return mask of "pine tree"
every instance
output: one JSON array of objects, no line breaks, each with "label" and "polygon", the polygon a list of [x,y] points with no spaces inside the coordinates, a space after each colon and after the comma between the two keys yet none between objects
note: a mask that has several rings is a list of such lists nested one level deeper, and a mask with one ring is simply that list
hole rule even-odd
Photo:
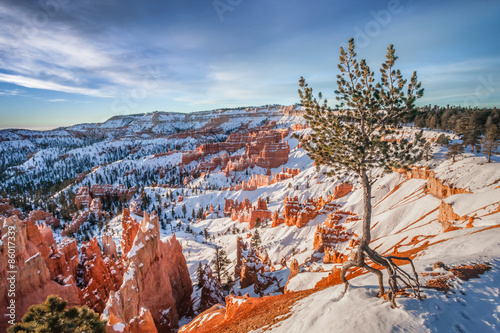
[{"label": "pine tree", "polygon": [[217,246],[216,245],[216,250],[215,257],[213,262],[214,266],[214,270],[216,274],[218,282],[222,284],[222,279],[223,277],[227,276],[227,269],[231,262],[227,257],[227,255],[223,247]]},{"label": "pine tree", "polygon": [[498,128],[495,124],[492,117],[489,117],[486,124],[486,129],[484,137],[481,141],[483,153],[488,156],[488,163],[492,162],[491,161],[491,155],[495,152],[499,145],[499,141],[500,133]]},{"label": "pine tree", "polygon": [[196,273],[198,282],[197,285],[198,289],[202,288],[204,283],[204,270],[202,265],[200,261],[198,266],[197,271]]},{"label": "pine tree", "polygon": [[430,142],[426,142],[423,147],[422,154],[424,160],[429,161],[433,156],[432,149],[432,145]]},{"label": "pine tree", "polygon": [[447,145],[449,144],[449,140],[447,136],[445,134],[441,134],[438,138],[436,142],[437,143],[443,146],[443,145]]},{"label": "pine tree", "polygon": [[467,129],[464,134],[463,140],[464,146],[470,145],[471,147],[471,151],[475,151],[474,150],[479,141],[480,136],[481,124],[480,115],[478,111],[477,110],[473,112],[469,118]]},{"label": "pine tree", "polygon": [[[395,297],[399,282],[404,282],[406,286],[414,288],[415,295],[419,297],[418,277],[412,265],[414,276],[410,275],[398,267],[391,256],[383,256],[370,248],[371,234],[371,187],[374,181],[371,170],[377,166],[389,170],[394,167],[403,167],[421,158],[422,134],[419,134],[411,141],[403,137],[400,122],[416,113],[414,102],[424,94],[415,71],[408,82],[394,66],[396,59],[395,50],[392,44],[388,47],[386,59],[382,65],[380,82],[376,83],[375,76],[364,59],[358,62],[353,39],[351,39],[347,51],[340,47],[340,63],[338,67],[341,73],[337,77],[338,90],[336,92],[339,103],[337,111],[333,111],[319,93],[317,98],[313,96],[312,90],[301,76],[299,83],[301,102],[306,111],[305,118],[312,130],[311,135],[299,137],[302,146],[317,165],[325,165],[331,167],[330,176],[334,175],[337,170],[344,174],[350,173],[360,177],[363,188],[364,208],[362,234],[355,259],[349,260],[342,265],[341,278],[347,291],[348,282],[344,276],[351,267],[362,267],[377,275],[379,280],[380,294],[384,295],[383,272],[368,265],[365,261],[367,257],[376,263],[388,269],[390,290],[387,296],[395,308]],[[401,258],[411,263],[410,258]],[[401,140],[392,139],[399,135]]]},{"label": "pine tree", "polygon": [[261,243],[261,239],[260,234],[258,230],[259,229],[256,229],[254,235],[253,235],[251,243],[254,248],[257,249],[260,247]]},{"label": "pine tree", "polygon": [[464,148],[463,144],[459,143],[453,143],[449,148],[447,153],[446,154],[446,158],[452,158],[453,162],[457,161],[455,160],[456,156],[463,154],[464,150]]},{"label": "pine tree", "polygon": [[27,312],[23,317],[21,322],[9,327],[7,333],[22,332],[30,333],[47,332],[71,333],[75,332],[104,333],[105,329],[106,321],[101,321],[98,314],[86,306],[80,307],[66,308],[67,302],[56,295],[52,295],[47,297],[44,303],[37,305],[30,306]]}]

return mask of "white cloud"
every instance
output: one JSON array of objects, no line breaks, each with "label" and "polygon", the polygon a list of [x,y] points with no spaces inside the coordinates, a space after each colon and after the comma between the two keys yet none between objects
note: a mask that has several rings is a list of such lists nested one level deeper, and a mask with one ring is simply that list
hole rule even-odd
[{"label": "white cloud", "polygon": [[112,97],[110,95],[100,89],[95,89],[76,87],[67,86],[52,82],[48,81],[45,81],[28,77],[16,75],[4,74],[0,73],[0,81],[18,85],[23,86],[29,88],[51,90],[63,92],[79,94],[100,97]]},{"label": "white cloud", "polygon": [[0,95],[5,96],[16,96],[21,94],[21,90],[17,89],[12,89],[14,90],[4,90],[0,91]]}]

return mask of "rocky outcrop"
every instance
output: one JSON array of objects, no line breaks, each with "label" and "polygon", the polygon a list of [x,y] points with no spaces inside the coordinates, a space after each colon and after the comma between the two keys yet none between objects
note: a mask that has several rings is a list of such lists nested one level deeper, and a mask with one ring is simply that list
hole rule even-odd
[{"label": "rocky outcrop", "polygon": [[468,216],[461,216],[457,214],[453,211],[453,207],[448,203],[442,200],[439,207],[438,216],[438,221],[442,224],[443,232],[447,232],[460,229],[460,227],[457,227],[456,224],[457,221],[462,221],[470,219]]},{"label": "rocky outcrop", "polygon": [[[30,305],[43,302],[48,295],[55,294],[68,301],[69,306],[86,305],[98,312],[102,312],[107,307],[105,317],[113,320],[107,331],[126,332],[155,332],[159,329],[165,331],[177,325],[178,318],[191,310],[190,296],[192,291],[191,281],[180,243],[173,236],[166,243],[160,240],[158,218],[155,214],[150,218],[146,213],[140,225],[129,217],[128,210],[123,212],[125,219],[124,244],[132,244],[123,258],[118,258],[116,247],[111,236],[105,235],[102,242],[103,253],[96,238],[81,245],[80,254],[75,239],[65,238],[56,244],[51,229],[35,216],[22,222],[17,216],[0,219],[2,241],[0,245],[0,305],[5,306],[10,301],[9,294],[10,285],[7,278],[13,275],[8,271],[18,271],[14,274],[15,280],[16,321],[20,319]],[[0,322],[0,329],[6,330],[6,322]],[[137,230],[133,227],[137,223]]]},{"label": "rocky outcrop", "polygon": [[443,181],[433,176],[432,176],[428,178],[427,183],[427,190],[432,194],[440,198],[446,198],[452,195],[462,193],[471,193],[465,189],[457,188],[451,185],[444,184]]},{"label": "rocky outcrop", "polygon": [[296,276],[298,275],[300,271],[300,267],[298,262],[297,259],[294,258],[290,264],[290,274],[284,288],[284,293],[288,293],[289,291],[287,288],[288,283]]},{"label": "rocky outcrop", "polygon": [[74,233],[77,233],[85,222],[89,222],[94,223],[98,221],[102,221],[109,217],[109,213],[105,211],[101,210],[99,204],[93,204],[97,201],[93,200],[92,203],[91,208],[87,210],[81,210],[73,216],[72,221],[66,224],[64,229],[62,232],[62,236],[73,236]]},{"label": "rocky outcrop", "polygon": [[135,238],[139,229],[139,225],[136,219],[131,219],[130,212],[128,208],[124,208],[122,214],[122,234],[121,247],[124,255],[128,253],[132,247]]},{"label": "rocky outcrop", "polygon": [[103,254],[108,257],[112,259],[117,259],[118,257],[116,248],[116,244],[113,239],[111,235],[107,234],[104,234],[102,238],[102,242]]},{"label": "rocky outcrop", "polygon": [[304,227],[309,221],[313,220],[316,216],[337,210],[340,206],[333,201],[346,195],[352,191],[353,187],[351,184],[338,184],[336,187],[333,195],[329,194],[326,198],[320,197],[316,199],[312,198],[309,198],[302,202],[300,202],[297,196],[293,197],[285,197],[283,204],[283,216],[275,212],[272,217],[273,220],[272,227],[278,226],[284,223],[288,226],[296,226],[300,228]]},{"label": "rocky outcrop", "polygon": [[321,289],[335,285],[337,285],[343,283],[341,279],[340,278],[341,272],[341,268],[336,266],[332,270],[328,275],[328,276],[322,279],[316,283],[315,288],[316,289]]},{"label": "rocky outcrop", "polygon": [[195,332],[216,332],[216,327],[220,325],[224,321],[226,312],[226,308],[220,304],[217,304],[201,313],[197,316],[188,324],[181,327],[178,332],[180,333]]},{"label": "rocky outcrop", "polygon": [[309,124],[293,124],[292,126],[292,130],[295,131],[303,130],[304,129],[309,128]]},{"label": "rocky outcrop", "polygon": [[60,223],[59,219],[55,218],[52,213],[47,212],[40,210],[34,210],[29,213],[28,218],[30,220],[38,224],[43,223],[50,226],[55,227],[59,227]]},{"label": "rocky outcrop", "polygon": [[118,332],[117,326],[124,332],[137,332],[141,317],[143,325],[151,327],[151,319],[158,330],[167,331],[177,327],[179,317],[191,311],[191,300],[192,286],[186,262],[182,252],[181,246],[174,235],[164,242],[160,238],[158,217],[154,214],[150,217],[144,212],[144,217],[137,232],[132,246],[126,255],[127,259],[123,282],[119,290],[111,295],[106,305],[103,315],[108,321],[107,332]]},{"label": "rocky outcrop", "polygon": [[352,184],[348,184],[344,183],[336,186],[334,191],[333,200],[338,199],[343,197],[349,193],[353,190],[353,186]]},{"label": "rocky outcrop", "polygon": [[[55,266],[59,256],[66,261],[66,255],[55,250],[52,235],[47,235],[49,229],[43,226],[43,232],[31,221],[22,221],[15,215],[9,218],[0,218],[1,234],[2,240],[0,244],[0,307],[5,308],[12,298],[8,292],[15,290],[16,318],[10,318],[18,321],[32,304],[42,303],[48,295],[57,294],[68,301],[69,306],[82,305],[81,294],[71,277],[64,279],[58,279],[59,275],[71,273],[71,269],[67,270],[61,268],[56,272],[51,265]],[[7,320],[1,320],[0,325],[0,330],[5,332],[8,325]],[[70,250],[67,255],[71,255]],[[14,271],[18,273],[8,273]]]},{"label": "rocky outcrop", "polygon": [[134,200],[130,203],[129,208],[130,212],[136,215],[137,215],[141,216],[143,213],[139,203],[137,200]]},{"label": "rocky outcrop", "polygon": [[249,223],[249,229],[253,229],[256,225],[258,223],[264,222],[272,219],[272,213],[267,208],[267,204],[264,199],[258,198],[257,204],[253,207],[248,199],[246,199],[238,204],[237,200],[235,203],[232,199],[225,199],[224,216],[230,216],[232,221],[238,221],[241,223]]},{"label": "rocky outcrop", "polygon": [[[248,181],[243,181],[240,183],[224,188],[233,191],[237,191],[241,190],[246,191],[253,191],[260,187],[270,185],[292,178],[300,173],[300,169],[292,169],[283,167],[281,173],[271,173],[269,168],[266,175],[260,174],[253,174]],[[228,172],[226,176],[229,176]]]},{"label": "rocky outcrop", "polygon": [[348,241],[354,237],[358,237],[355,234],[345,228],[341,223],[342,222],[347,223],[355,221],[360,219],[353,213],[337,210],[336,212],[330,213],[323,223],[317,226],[314,236],[313,248],[318,250],[323,251],[324,247],[334,247],[338,244]]},{"label": "rocky outcrop", "polygon": [[310,198],[301,203],[297,197],[285,197],[283,205],[284,206],[283,215],[281,216],[275,213],[273,216],[273,227],[277,226],[283,223],[289,226],[296,226],[300,228],[304,227],[307,223],[315,218],[320,214],[324,214],[335,210],[340,206],[333,202],[335,196],[329,195],[326,200],[321,197],[317,199]]},{"label": "rocky outcrop", "polygon": [[240,281],[240,287],[245,288],[251,285],[254,285],[254,292],[260,294],[271,285],[277,282],[276,280],[266,275],[266,273],[273,270],[269,257],[266,251],[258,251],[251,246],[246,244],[241,237],[238,237],[236,249],[237,253],[237,259],[235,267],[235,278]]},{"label": "rocky outcrop", "polygon": [[284,223],[284,218],[279,216],[279,214],[277,210],[273,212],[272,219],[272,223],[271,227],[273,228],[278,226]]},{"label": "rocky outcrop", "polygon": [[88,242],[81,244],[81,268],[82,272],[81,281],[85,304],[98,313],[102,312],[111,292],[117,290],[122,283],[123,275],[123,266],[121,261],[116,262],[107,257],[103,257],[96,238],[93,238]]},{"label": "rocky outcrop", "polygon": [[115,186],[108,184],[95,184],[91,186],[90,191],[93,197],[100,196],[108,195],[115,196],[119,196],[127,193],[127,187],[123,185],[119,184]]},{"label": "rocky outcrop", "polygon": [[231,171],[243,171],[249,167],[259,166],[268,169],[278,167],[288,161],[288,156],[290,149],[288,144],[282,141],[289,133],[289,129],[270,129],[276,125],[271,122],[264,126],[255,128],[251,130],[241,131],[231,133],[226,141],[222,142],[203,144],[199,146],[193,151],[183,153],[181,159],[181,164],[186,165],[203,158],[208,155],[218,154],[225,151],[231,153],[235,152],[241,148],[245,148],[245,154],[231,157],[227,154],[213,157],[208,161],[201,161],[193,172],[205,173],[213,171],[218,167],[227,174]]},{"label": "rocky outcrop", "polygon": [[133,196],[137,193],[138,188],[134,186],[135,187],[127,188],[126,186],[119,184],[115,186],[108,184],[95,184],[90,187],[90,190],[88,186],[81,186],[78,190],[77,194],[75,198],[75,204],[77,209],[79,210],[91,207],[92,201],[93,199],[100,198],[107,196],[116,197],[125,196],[127,201],[130,201]]},{"label": "rocky outcrop", "polygon": [[311,220],[315,218],[318,214],[318,210],[316,206],[316,202],[312,199],[307,199],[304,203],[300,203],[297,196],[293,198],[287,196],[284,200],[284,223],[288,226],[296,226],[301,228],[307,224]]},{"label": "rocky outcrop", "polygon": [[297,259],[293,259],[291,263],[290,264],[290,272],[289,279],[293,278],[295,276],[299,273],[300,269]]},{"label": "rocky outcrop", "polygon": [[424,168],[417,167],[413,167],[409,170],[401,169],[394,170],[405,175],[409,179],[422,179],[427,180],[426,188],[429,193],[439,198],[446,198],[452,195],[462,193],[471,193],[465,189],[457,188],[450,184],[446,184],[443,180],[436,178],[435,172],[426,167]]},{"label": "rocky outcrop", "polygon": [[78,210],[82,209],[89,208],[92,199],[90,195],[90,190],[88,186],[83,186],[78,189],[75,199],[75,205]]}]

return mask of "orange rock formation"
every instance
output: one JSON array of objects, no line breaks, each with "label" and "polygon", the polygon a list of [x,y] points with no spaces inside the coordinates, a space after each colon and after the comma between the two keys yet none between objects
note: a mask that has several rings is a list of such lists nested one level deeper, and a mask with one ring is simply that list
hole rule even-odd
[{"label": "orange rock formation", "polygon": [[247,198],[239,204],[231,199],[225,199],[224,216],[231,216],[231,220],[234,221],[238,220],[241,223],[249,223],[249,228],[252,229],[254,228],[257,222],[263,222],[272,219],[272,213],[267,208],[267,204],[264,199],[258,198],[257,204],[253,208],[250,202]]},{"label": "orange rock formation", "polygon": [[297,197],[285,197],[283,205],[284,207],[283,215],[281,217],[276,211],[273,215],[273,220],[272,227],[278,226],[284,223],[288,226],[296,226],[300,228],[304,227],[307,223],[315,218],[320,214],[322,214],[334,211],[340,206],[332,201],[348,194],[353,188],[351,184],[341,184],[336,186],[334,194],[329,196],[325,199],[322,197],[315,199],[310,198],[301,203]]},{"label": "orange rock formation", "polygon": [[435,172],[427,168],[413,167],[409,170],[400,169],[394,170],[405,175],[409,179],[422,179],[427,180],[427,190],[432,194],[440,198],[446,198],[452,195],[462,193],[471,193],[465,189],[457,188],[450,184],[446,184],[441,180],[435,177]]},{"label": "orange rock formation", "polygon": [[181,246],[174,235],[164,242],[160,238],[159,220],[156,214],[149,215],[145,213],[134,241],[132,248],[128,251],[123,282],[118,291],[110,295],[103,316],[108,319],[107,332],[132,332],[153,331],[154,326],[161,331],[167,331],[177,327],[179,317],[191,311],[191,300],[192,286],[186,262],[182,252]]}]

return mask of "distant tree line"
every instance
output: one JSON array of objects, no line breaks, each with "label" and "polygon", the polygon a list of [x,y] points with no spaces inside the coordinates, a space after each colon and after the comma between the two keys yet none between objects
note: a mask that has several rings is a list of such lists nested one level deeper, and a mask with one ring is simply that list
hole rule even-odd
[{"label": "distant tree line", "polygon": [[435,107],[428,106],[419,108],[414,120],[415,126],[421,128],[425,128],[451,132],[460,136],[465,146],[470,146],[472,151],[480,144],[480,139],[489,131],[496,128],[497,133],[500,126],[500,111],[496,108],[469,108],[457,106]]}]

